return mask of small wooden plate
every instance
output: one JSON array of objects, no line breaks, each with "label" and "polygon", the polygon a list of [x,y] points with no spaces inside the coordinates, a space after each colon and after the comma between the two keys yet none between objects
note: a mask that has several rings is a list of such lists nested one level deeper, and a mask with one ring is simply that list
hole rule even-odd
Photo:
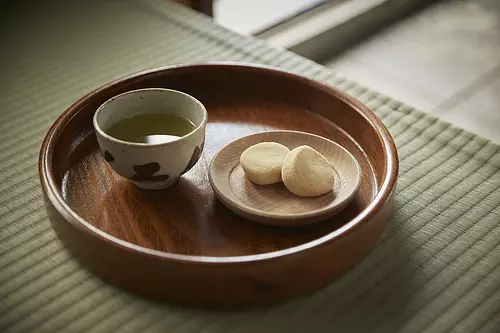
[{"label": "small wooden plate", "polygon": [[[344,148],[332,141],[320,136],[308,133],[296,131],[271,131],[249,135],[234,141],[227,145],[216,154],[212,160],[209,170],[209,178],[212,186],[217,196],[229,209],[242,216],[251,220],[268,224],[282,226],[295,226],[308,224],[320,221],[332,216],[344,209],[352,200],[361,183],[361,169],[356,159]],[[335,181],[332,191],[322,196],[310,198],[299,197],[290,192],[282,183],[262,186],[254,184],[247,179],[239,162],[239,158],[245,149],[260,142],[276,142],[286,146],[291,150],[302,145],[307,145],[315,149],[326,157],[335,170]]]},{"label": "small wooden plate", "polygon": [[[133,75],[108,84],[79,99],[60,116],[48,132],[41,148],[39,171],[48,213],[55,231],[65,246],[80,262],[105,280],[134,292],[160,299],[198,305],[225,305],[260,304],[284,299],[322,286],[354,265],[369,251],[380,235],[388,219],[394,195],[398,168],[397,152],[390,134],[378,118],[362,104],[339,90],[291,73],[268,67],[229,63],[218,63],[164,68]],[[347,149],[358,161],[362,174],[361,184],[351,203],[337,215],[321,222],[293,228],[278,227],[250,221],[232,212],[217,200],[208,177],[209,164],[213,156],[229,143],[248,134],[277,130],[290,130],[312,133],[333,141]],[[160,87],[178,90],[191,94],[205,105],[208,113],[205,144],[199,162],[173,187],[160,191],[142,191],[114,172],[101,155],[92,124],[93,115],[99,106],[109,98],[126,91],[149,87]]]}]

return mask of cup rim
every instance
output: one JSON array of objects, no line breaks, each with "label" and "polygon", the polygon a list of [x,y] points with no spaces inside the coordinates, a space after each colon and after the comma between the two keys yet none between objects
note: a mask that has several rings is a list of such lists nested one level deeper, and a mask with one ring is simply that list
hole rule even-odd
[{"label": "cup rim", "polygon": [[[108,99],[98,107],[93,116],[93,126],[96,132],[107,140],[120,144],[137,147],[159,147],[174,144],[187,139],[193,135],[205,126],[207,122],[207,111],[203,103],[202,103],[197,99],[195,97],[184,92],[172,89],[162,88],[141,88],[127,91],[116,95]],[[139,93],[146,91],[170,92],[178,94],[195,102],[199,106],[203,113],[203,117],[202,122],[191,131],[185,135],[174,140],[162,143],[144,143],[132,142],[118,139],[106,133],[99,125],[97,119],[99,115],[103,110],[106,105],[117,99],[126,95]]]}]

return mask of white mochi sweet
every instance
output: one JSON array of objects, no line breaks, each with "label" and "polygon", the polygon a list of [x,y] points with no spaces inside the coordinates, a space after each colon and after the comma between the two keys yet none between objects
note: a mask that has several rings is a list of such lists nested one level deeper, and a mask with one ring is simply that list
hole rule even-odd
[{"label": "white mochi sweet", "polygon": [[264,185],[277,183],[282,181],[281,177],[282,165],[285,158],[290,151],[287,147],[275,142],[261,142],[246,149],[240,156],[240,164],[249,180],[255,184]]},{"label": "white mochi sweet", "polygon": [[281,174],[283,182],[287,188],[289,190],[296,195],[304,197],[313,197],[322,195],[332,190],[334,183],[334,169],[325,157],[313,148],[304,145],[296,148],[289,152],[283,162]]}]

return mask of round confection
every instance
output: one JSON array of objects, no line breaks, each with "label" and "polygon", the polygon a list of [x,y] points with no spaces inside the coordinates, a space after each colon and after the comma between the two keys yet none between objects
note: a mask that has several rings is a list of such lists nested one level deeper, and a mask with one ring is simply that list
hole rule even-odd
[{"label": "round confection", "polygon": [[334,183],[334,169],[325,157],[314,149],[308,146],[299,146],[291,151],[286,157],[282,166],[282,179],[287,189],[298,196],[307,197],[313,197],[322,195],[332,190]]},{"label": "round confection", "polygon": [[255,184],[266,185],[281,182],[281,173],[283,161],[290,150],[285,146],[275,142],[261,142],[246,149],[240,156],[240,164],[249,180]]}]

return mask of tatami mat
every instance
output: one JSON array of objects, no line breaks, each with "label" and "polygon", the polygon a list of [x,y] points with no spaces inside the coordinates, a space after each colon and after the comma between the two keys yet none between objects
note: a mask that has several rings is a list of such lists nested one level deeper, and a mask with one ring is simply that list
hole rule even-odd
[{"label": "tatami mat", "polygon": [[[75,1],[70,5],[28,7],[14,11],[2,30],[2,79],[0,83],[0,245],[0,332],[358,332],[499,332],[500,318],[500,147],[480,138],[332,74],[321,66],[287,52],[273,49],[262,42],[238,36],[212,24],[209,20],[188,10],[161,0],[129,1]],[[37,172],[37,161],[41,140],[51,124],[62,111],[77,98],[108,81],[139,70],[171,64],[201,62],[211,60],[247,61],[283,67],[337,86],[362,100],[380,116],[396,138],[401,162],[400,178],[393,217],[375,250],[355,268],[322,290],[277,306],[249,311],[211,312],[156,303],[133,296],[103,282],[79,266],[62,247],[52,230],[43,207]]]}]

